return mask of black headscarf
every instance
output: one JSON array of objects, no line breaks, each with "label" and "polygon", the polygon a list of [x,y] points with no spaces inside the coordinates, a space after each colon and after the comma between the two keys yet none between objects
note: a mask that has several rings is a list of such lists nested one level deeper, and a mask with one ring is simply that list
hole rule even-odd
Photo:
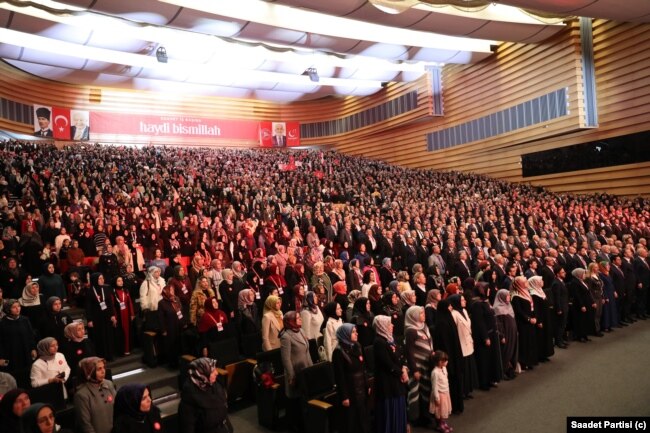
[{"label": "black headscarf", "polygon": [[191,381],[201,390],[205,391],[211,388],[212,386],[209,379],[212,372],[217,366],[217,361],[214,359],[203,357],[194,360],[189,365],[188,374]]},{"label": "black headscarf", "polygon": [[[39,412],[45,407],[49,407],[54,415],[56,413],[54,409],[51,405],[42,403],[33,403],[30,407],[26,409],[21,418],[22,433],[40,433],[41,429],[39,428],[37,420]],[[55,429],[56,432],[56,426]]]},{"label": "black headscarf", "polygon": [[355,301],[354,306],[353,313],[353,317],[355,316],[360,318],[365,321],[371,324],[374,318],[374,314],[367,310],[367,302],[370,300],[366,297],[360,297]]},{"label": "black headscarf", "polygon": [[141,412],[140,409],[141,403],[145,390],[148,390],[151,397],[151,391],[149,387],[145,385],[136,383],[130,383],[120,387],[115,397],[113,419],[115,420],[120,416],[124,415],[134,419],[138,422],[143,422],[147,415],[145,412]]},{"label": "black headscarf", "polygon": [[324,319],[321,325],[321,332],[326,326],[329,318],[334,318],[335,320],[340,319],[340,317],[336,315],[336,309],[338,305],[337,302],[332,301],[332,302],[327,303],[323,309],[323,313]]}]

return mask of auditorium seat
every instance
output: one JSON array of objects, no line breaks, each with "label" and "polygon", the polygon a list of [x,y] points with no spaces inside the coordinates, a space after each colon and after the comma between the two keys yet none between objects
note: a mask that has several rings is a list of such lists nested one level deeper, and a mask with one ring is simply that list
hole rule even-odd
[{"label": "auditorium seat", "polygon": [[286,405],[286,398],[284,386],[284,372],[282,362],[280,348],[268,351],[260,352],[256,355],[257,365],[262,366],[267,363],[272,366],[275,382],[272,386],[267,388],[260,382],[256,383],[256,397],[259,425],[274,430],[279,429],[281,424],[281,414],[284,410]]},{"label": "auditorium seat", "polygon": [[253,383],[252,384],[253,372],[256,362],[254,359],[246,359],[242,357],[239,351],[239,344],[235,338],[230,338],[224,340],[208,343],[208,352],[209,356],[217,360],[217,365],[222,369],[219,373],[226,376],[226,388],[228,392],[229,401],[233,402],[252,395]]},{"label": "auditorium seat", "polygon": [[305,429],[306,433],[329,433],[336,429],[336,389],[334,374],[331,362],[321,362],[304,369],[299,374],[299,380],[302,390],[305,421]]},{"label": "auditorium seat", "polygon": [[47,403],[51,404],[55,411],[59,411],[65,409],[66,405],[64,394],[64,389],[62,383],[50,383],[45,385],[29,389],[28,392],[32,403]]}]

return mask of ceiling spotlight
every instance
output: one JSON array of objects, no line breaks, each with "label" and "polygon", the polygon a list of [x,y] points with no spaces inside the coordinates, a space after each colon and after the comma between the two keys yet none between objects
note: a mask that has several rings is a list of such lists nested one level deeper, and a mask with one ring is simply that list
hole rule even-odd
[{"label": "ceiling spotlight", "polygon": [[167,63],[168,59],[167,53],[165,48],[161,45],[156,51],[156,55],[158,62],[163,63]]},{"label": "ceiling spotlight", "polygon": [[301,75],[305,75],[309,76],[310,80],[313,82],[319,82],[319,76],[316,68],[312,67],[306,69],[304,73]]}]

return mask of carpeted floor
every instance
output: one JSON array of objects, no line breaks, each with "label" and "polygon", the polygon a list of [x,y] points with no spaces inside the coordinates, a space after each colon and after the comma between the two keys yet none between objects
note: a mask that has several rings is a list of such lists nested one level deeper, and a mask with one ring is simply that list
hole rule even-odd
[{"label": "carpeted floor", "polygon": [[[618,329],[602,338],[593,337],[590,343],[572,343],[567,350],[556,349],[556,354],[551,361],[518,376],[515,380],[500,383],[499,387],[488,392],[476,391],[473,399],[465,401],[465,414],[450,417],[449,423],[457,433],[463,432],[498,433],[508,432],[527,433],[566,432],[566,416],[650,416],[650,319],[622,329]],[[231,416],[236,433],[270,431],[257,425],[256,406],[234,412]],[[432,431],[421,428],[413,428],[414,433]]]}]

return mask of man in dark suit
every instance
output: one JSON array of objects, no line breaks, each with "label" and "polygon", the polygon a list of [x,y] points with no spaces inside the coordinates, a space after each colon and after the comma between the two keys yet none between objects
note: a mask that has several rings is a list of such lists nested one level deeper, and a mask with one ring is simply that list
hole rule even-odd
[{"label": "man in dark suit", "polygon": [[639,247],[637,250],[637,256],[634,260],[634,269],[638,278],[637,283],[637,294],[636,311],[637,317],[644,320],[648,318],[647,311],[647,295],[650,285],[650,266],[647,261],[648,253],[647,249],[644,247]]},{"label": "man in dark suit", "polygon": [[567,273],[563,267],[558,267],[551,285],[551,290],[553,294],[554,307],[555,316],[553,320],[555,321],[555,345],[559,348],[566,349],[568,346],[568,342],[565,335],[569,306],[569,295],[568,290],[564,282]]},{"label": "man in dark suit", "polygon": [[286,137],[285,124],[281,122],[273,123],[274,133],[272,137],[272,143],[273,147],[286,147]]},{"label": "man in dark suit", "polygon": [[552,284],[555,279],[555,269],[554,271],[555,263],[555,259],[552,257],[545,257],[545,264],[538,272],[540,276],[542,276],[544,283],[544,289],[550,289]]},{"label": "man in dark suit", "polygon": [[615,291],[617,295],[616,304],[617,310],[620,320],[620,326],[627,326],[624,313],[626,304],[628,300],[625,291],[625,276],[621,267],[623,261],[622,257],[617,255],[612,258],[610,272],[610,276],[614,285]]},{"label": "man in dark suit", "polygon": [[53,137],[53,132],[50,127],[51,115],[51,111],[45,107],[41,107],[36,110],[36,115],[39,127],[39,129],[35,131],[34,135],[40,137]]},{"label": "man in dark suit", "polygon": [[620,266],[625,278],[625,296],[627,300],[623,305],[623,312],[622,316],[627,322],[631,323],[636,322],[632,315],[636,300],[637,278],[634,270],[633,259],[633,250],[630,248],[626,248],[623,254],[623,258]]}]

